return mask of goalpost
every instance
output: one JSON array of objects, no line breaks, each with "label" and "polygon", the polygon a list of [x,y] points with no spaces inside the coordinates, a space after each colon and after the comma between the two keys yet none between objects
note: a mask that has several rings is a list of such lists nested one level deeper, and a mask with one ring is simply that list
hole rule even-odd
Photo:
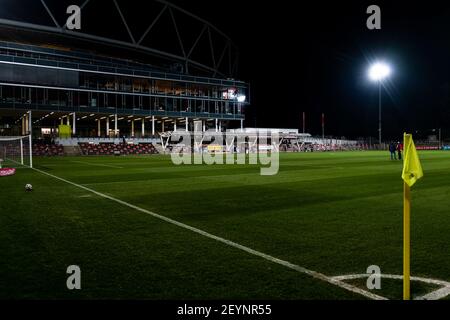
[{"label": "goalpost", "polygon": [[32,139],[30,134],[26,136],[13,136],[15,137],[0,136],[0,168],[3,166],[14,167],[18,165],[33,167],[32,146]]}]

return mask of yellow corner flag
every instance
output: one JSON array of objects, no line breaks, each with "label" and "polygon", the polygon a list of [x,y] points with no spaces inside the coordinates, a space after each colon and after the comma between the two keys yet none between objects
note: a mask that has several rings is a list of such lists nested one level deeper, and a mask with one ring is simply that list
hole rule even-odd
[{"label": "yellow corner flag", "polygon": [[423,176],[423,172],[413,140],[411,134],[406,134],[405,132],[404,137],[404,162],[402,174],[402,178],[409,187],[412,187],[418,179],[419,179]]},{"label": "yellow corner flag", "polygon": [[404,133],[404,161],[403,165],[402,178],[404,181],[404,207],[403,211],[404,219],[403,242],[403,300],[410,300],[410,207],[411,201],[410,188],[423,176],[423,172],[417,152],[411,134]]}]

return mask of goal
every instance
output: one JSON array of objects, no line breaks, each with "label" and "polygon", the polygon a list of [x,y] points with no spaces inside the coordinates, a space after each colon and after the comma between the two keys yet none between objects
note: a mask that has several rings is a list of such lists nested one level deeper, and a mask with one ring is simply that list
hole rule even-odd
[{"label": "goal", "polygon": [[33,167],[32,148],[32,143],[31,136],[30,135],[26,136],[16,136],[14,137],[0,136],[0,167],[16,167],[21,165],[26,166]]}]

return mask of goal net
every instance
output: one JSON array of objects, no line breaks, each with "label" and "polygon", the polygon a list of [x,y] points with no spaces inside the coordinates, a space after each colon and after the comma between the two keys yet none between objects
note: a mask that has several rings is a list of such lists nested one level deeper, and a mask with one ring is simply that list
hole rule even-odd
[{"label": "goal net", "polygon": [[32,158],[32,147],[31,136],[24,136],[10,137],[0,136],[0,167],[11,167],[26,166],[33,167]]}]

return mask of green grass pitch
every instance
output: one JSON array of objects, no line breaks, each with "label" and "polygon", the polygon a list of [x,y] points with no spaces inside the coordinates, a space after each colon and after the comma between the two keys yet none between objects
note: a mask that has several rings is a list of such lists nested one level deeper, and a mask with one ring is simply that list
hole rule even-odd
[{"label": "green grass pitch", "polygon": [[[280,172],[274,176],[261,176],[256,165],[196,165],[174,166],[168,156],[34,158],[36,168],[137,206],[306,268],[331,276],[365,273],[369,265],[379,265],[383,274],[402,274],[402,198],[401,161],[390,161],[386,152],[343,152],[326,153],[280,154]],[[18,168],[15,176],[0,178],[0,298],[38,298],[227,299],[365,299],[359,295],[247,253],[119,204],[72,185],[27,168]],[[425,177],[412,188],[412,275],[450,281],[450,153],[427,151],[420,154]],[[66,289],[66,267],[73,264],[81,266],[82,290]],[[401,285],[382,281],[382,291],[373,292],[392,298],[402,299]],[[423,285],[412,285],[413,295],[428,289]],[[33,184],[33,192],[25,192],[25,183]]]}]

